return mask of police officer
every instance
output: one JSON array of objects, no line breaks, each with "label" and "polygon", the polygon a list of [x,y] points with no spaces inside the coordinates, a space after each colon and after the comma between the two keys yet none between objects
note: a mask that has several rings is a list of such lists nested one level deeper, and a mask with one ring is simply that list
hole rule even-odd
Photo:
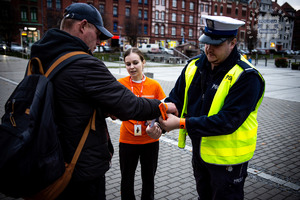
[{"label": "police officer", "polygon": [[205,54],[202,54],[190,60],[183,70],[170,94],[166,101],[175,103],[177,108],[180,113],[180,117],[168,113],[168,120],[160,120],[161,125],[164,130],[168,131],[179,128],[179,147],[184,148],[185,142],[185,136],[188,134],[191,139],[193,147],[193,153],[192,162],[197,191],[200,199],[231,199],[243,199],[244,195],[243,189],[247,171],[248,162],[253,156],[255,150],[257,134],[257,112],[263,98],[265,83],[263,78],[259,72],[242,56],[238,52],[236,48],[238,28],[246,23],[242,21],[222,16],[202,16],[205,24],[204,34],[198,40],[205,44]]}]

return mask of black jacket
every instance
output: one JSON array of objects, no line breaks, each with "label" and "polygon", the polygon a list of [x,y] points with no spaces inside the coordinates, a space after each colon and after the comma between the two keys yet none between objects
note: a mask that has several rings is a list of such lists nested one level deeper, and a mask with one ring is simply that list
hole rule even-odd
[{"label": "black jacket", "polygon": [[95,108],[97,110],[96,119],[96,131],[90,131],[89,135],[77,163],[73,176],[74,179],[79,181],[90,180],[98,177],[104,175],[109,168],[113,150],[105,119],[108,112],[122,120],[127,120],[131,119],[140,120],[152,119],[158,117],[160,114],[158,107],[160,101],[142,98],[138,98],[129,90],[117,81],[109,71],[103,62],[93,56],[85,43],[80,39],[58,29],[51,29],[45,34],[43,38],[32,46],[32,50],[31,57],[38,57],[42,62],[45,71],[51,62],[57,57],[62,54],[73,51],[83,51],[92,55],[85,59],[77,60],[65,67],[53,78],[55,109],[55,114],[60,131],[61,144],[63,149],[65,161],[70,162],[87,124]]},{"label": "black jacket", "polygon": [[[205,54],[198,56],[192,59],[198,59],[195,64],[198,67],[189,89],[188,94],[188,103],[186,121],[186,127],[193,144],[193,159],[200,158],[200,145],[201,137],[213,136],[230,134],[237,130],[255,108],[256,105],[263,93],[264,89],[264,83],[258,74],[256,70],[245,70],[229,91],[222,108],[218,114],[208,117],[207,116],[216,92],[222,80],[229,70],[239,61],[241,56],[235,47],[227,59],[213,70],[211,70],[211,66]],[[183,70],[174,87],[166,101],[175,103],[180,113],[181,113],[183,106],[185,90],[185,74],[186,66]]]}]

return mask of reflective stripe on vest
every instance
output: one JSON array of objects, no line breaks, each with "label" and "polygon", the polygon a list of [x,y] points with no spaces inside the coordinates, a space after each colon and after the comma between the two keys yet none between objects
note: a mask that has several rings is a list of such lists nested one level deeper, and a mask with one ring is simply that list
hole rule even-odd
[{"label": "reflective stripe on vest", "polygon": [[[196,74],[197,67],[195,64],[195,62],[199,59],[194,59],[196,60],[192,60],[187,67],[185,74],[185,83],[186,83],[184,99],[184,103],[182,111],[181,116],[180,118],[184,118],[184,117],[187,113],[188,92],[188,90],[193,79],[195,72]],[[185,147],[185,143],[187,134],[188,134],[186,129],[180,129],[179,132],[178,142],[178,146],[179,148],[183,148]]]},{"label": "reflective stripe on vest", "polygon": [[[253,156],[255,149],[256,145],[257,131],[258,124],[257,123],[257,111],[263,99],[263,94],[256,106],[255,110],[251,113],[245,121],[234,133],[226,135],[206,137],[202,137],[200,148],[200,153],[201,157],[205,162],[213,164],[224,165],[230,165],[239,164],[250,160]],[[235,65],[224,77],[214,97],[208,116],[211,116],[218,113],[222,108],[225,99],[229,91],[229,90],[239,77],[244,70],[238,65]],[[241,61],[245,62],[255,69],[248,61],[241,57]],[[195,74],[187,73],[193,78]],[[188,87],[186,88],[185,96],[187,94]],[[263,78],[258,71],[258,73],[264,82]],[[189,72],[189,69],[185,70]],[[188,103],[185,102],[184,105]]]}]

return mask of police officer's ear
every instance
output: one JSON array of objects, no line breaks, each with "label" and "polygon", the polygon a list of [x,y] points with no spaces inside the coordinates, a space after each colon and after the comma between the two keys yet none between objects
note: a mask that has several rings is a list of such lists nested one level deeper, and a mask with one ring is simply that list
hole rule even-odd
[{"label": "police officer's ear", "polygon": [[235,46],[237,43],[237,38],[233,38],[229,43],[230,43],[230,49],[232,50]]}]

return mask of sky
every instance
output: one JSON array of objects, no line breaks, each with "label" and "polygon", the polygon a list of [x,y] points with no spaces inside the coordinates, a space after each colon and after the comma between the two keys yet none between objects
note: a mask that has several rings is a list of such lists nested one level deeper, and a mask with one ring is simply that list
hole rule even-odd
[{"label": "sky", "polygon": [[[296,11],[299,10],[300,10],[300,0],[277,0],[277,3],[281,6],[286,2],[290,4]],[[271,1],[276,1],[274,0],[273,0]]]}]

